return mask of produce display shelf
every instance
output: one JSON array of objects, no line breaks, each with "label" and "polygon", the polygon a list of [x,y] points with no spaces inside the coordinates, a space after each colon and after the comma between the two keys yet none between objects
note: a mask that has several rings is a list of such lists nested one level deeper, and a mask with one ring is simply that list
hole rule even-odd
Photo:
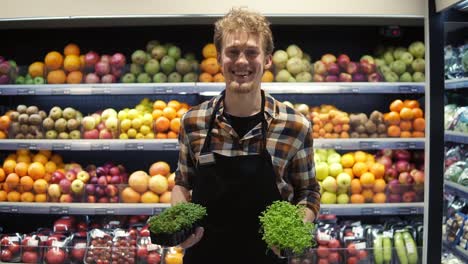
[{"label": "produce display shelf", "polygon": [[[2,202],[0,205],[0,213],[37,214],[61,214],[84,215],[151,215],[159,213],[170,206],[170,204],[136,204],[114,203],[48,203]],[[321,205],[321,214],[331,214],[344,216],[359,215],[418,215],[423,214],[424,208],[424,203],[388,203],[386,204],[343,204]]]},{"label": "produce display shelf", "polygon": [[[0,141],[0,150],[8,150],[27,149],[31,150],[46,149],[55,150],[78,151],[132,151],[136,150],[141,151],[178,151],[179,147],[177,139],[138,140],[134,139],[123,140],[119,139],[92,140],[80,139],[76,140],[44,139],[4,139]],[[417,139],[387,138],[365,139],[361,138],[359,139],[314,139],[314,148],[327,148],[340,150],[371,149],[424,149],[425,138]]]},{"label": "produce display shelf", "polygon": [[450,245],[445,241],[443,241],[443,245],[446,250],[453,253],[455,255],[467,263],[468,263],[468,250],[466,250],[462,248],[459,246],[454,246]]},{"label": "produce display shelf", "polygon": [[[51,85],[0,85],[0,95],[8,96],[15,95],[99,95],[105,94],[114,95],[143,94],[191,94],[214,95],[219,94],[224,88],[224,83],[116,83],[112,84],[65,84],[59,85],[55,84]],[[407,94],[424,93],[424,83],[364,83],[263,83],[262,87],[271,94],[333,94],[337,93],[356,94]]]},{"label": "produce display shelf", "polygon": [[445,141],[453,142],[458,143],[468,144],[468,134],[466,133],[461,132],[447,131],[446,129],[445,134]]},{"label": "produce display shelf", "polygon": [[463,186],[457,183],[446,180],[445,183],[445,191],[458,196],[463,197],[468,199],[468,187]]},{"label": "produce display shelf", "polygon": [[468,88],[468,78],[459,78],[461,79],[446,80],[445,83],[445,89],[453,89]]}]

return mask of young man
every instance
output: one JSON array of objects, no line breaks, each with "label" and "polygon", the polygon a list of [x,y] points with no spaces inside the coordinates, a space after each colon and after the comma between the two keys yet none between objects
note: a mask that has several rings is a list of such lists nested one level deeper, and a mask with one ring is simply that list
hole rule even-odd
[{"label": "young man", "polygon": [[208,214],[206,221],[182,246],[187,249],[184,259],[184,264],[201,263],[211,263],[214,258],[216,263],[276,263],[274,254],[266,254],[267,250],[259,232],[259,217],[262,211],[275,200],[288,200],[296,204],[306,205],[305,221],[313,221],[318,214],[320,197],[319,186],[315,178],[313,159],[311,124],[304,116],[283,104],[261,90],[261,78],[265,69],[269,69],[272,63],[273,40],[268,21],[260,14],[240,9],[233,9],[215,24],[214,42],[219,53],[218,58],[226,83],[226,87],[222,94],[194,108],[184,115],[179,138],[180,153],[175,186],[172,192],[172,204],[189,201],[206,206]]}]

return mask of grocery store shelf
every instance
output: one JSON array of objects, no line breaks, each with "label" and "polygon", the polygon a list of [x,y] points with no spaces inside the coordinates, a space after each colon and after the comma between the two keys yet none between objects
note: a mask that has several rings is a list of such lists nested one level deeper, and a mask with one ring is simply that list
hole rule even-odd
[{"label": "grocery store shelf", "polygon": [[[38,214],[66,214],[97,215],[101,214],[110,215],[150,215],[158,213],[171,206],[168,204],[136,204],[114,203],[105,203],[101,204],[97,203],[28,203],[2,202],[0,205],[0,213]],[[398,203],[390,204],[351,204],[341,205],[337,204],[329,205],[321,205],[321,214],[350,215],[408,215],[423,214],[424,203]]]},{"label": "grocery store shelf", "polygon": [[[104,151],[131,151],[135,150],[142,151],[175,151],[179,149],[178,142],[176,139],[172,139],[138,140],[134,139],[122,140],[118,139],[102,140],[91,140],[81,139],[77,140],[43,139],[37,139],[33,140],[27,139],[5,139],[0,141],[0,150],[7,150],[28,149],[32,150],[43,149],[74,151],[95,151],[99,150]],[[314,139],[314,148],[350,149],[348,150],[361,149],[383,149],[387,148],[398,149],[424,149],[424,138],[419,139],[387,138],[376,138],[374,139]]]},{"label": "grocery store shelf", "polygon": [[399,203],[369,204],[321,204],[320,214],[332,214],[345,216],[362,215],[418,215],[423,214],[424,210],[424,203]]},{"label": "grocery store shelf", "polygon": [[326,148],[351,150],[360,149],[385,149],[389,148],[394,149],[424,149],[425,139],[423,138],[416,139],[412,138],[410,139],[404,138],[372,138],[366,139],[360,138],[358,139],[314,139],[314,148]]},{"label": "grocery store shelf", "polygon": [[446,80],[445,83],[445,89],[453,89],[468,88],[468,78],[462,78],[460,79]]},{"label": "grocery store shelf", "polygon": [[[218,95],[224,88],[224,83],[133,83],[129,84],[125,83],[116,83],[112,84],[66,84],[58,85],[54,84],[36,85],[0,85],[0,95],[6,96],[17,95],[98,95],[103,94],[116,95],[139,94],[189,94]],[[385,94],[424,93],[424,83],[263,83],[262,87],[271,94],[333,94],[337,93],[366,94]]]},{"label": "grocery store shelf", "polygon": [[445,191],[458,196],[468,199],[468,187],[463,186],[457,183],[446,180],[445,183]]},{"label": "grocery store shelf", "polygon": [[450,131],[445,130],[445,141],[453,142],[458,143],[468,144],[468,134],[466,133]]},{"label": "grocery store shelf", "polygon": [[36,214],[60,214],[83,215],[153,215],[161,212],[170,206],[170,204],[137,204],[115,203],[29,203],[23,202],[19,203],[13,202],[2,202],[0,205],[0,213]]},{"label": "grocery store shelf", "polygon": [[[382,83],[384,82],[376,83],[359,82],[351,83],[326,83],[322,82],[302,83],[276,83],[262,83],[262,88],[270,94],[339,94],[348,93],[355,94],[391,94],[414,93],[424,93],[424,83]],[[196,90],[203,95],[216,95],[224,89],[224,84],[220,83],[196,83]]]},{"label": "grocery store shelf", "polygon": [[28,149],[32,150],[43,149],[77,151],[90,151],[88,150],[97,151],[97,150],[104,151],[128,151],[132,150],[147,151],[164,151],[162,150],[174,151],[179,149],[178,143],[177,139],[137,140],[132,139],[128,140],[113,139],[107,140],[88,140],[84,139],[76,140],[61,140],[57,139],[51,140],[46,139],[26,140],[9,139],[7,140],[0,140],[0,150],[5,150]]},{"label": "grocery store shelf", "polygon": [[451,252],[458,257],[467,263],[468,261],[468,250],[466,250],[459,246],[455,246],[449,245],[449,243],[445,241],[443,241],[443,245],[446,250]]}]

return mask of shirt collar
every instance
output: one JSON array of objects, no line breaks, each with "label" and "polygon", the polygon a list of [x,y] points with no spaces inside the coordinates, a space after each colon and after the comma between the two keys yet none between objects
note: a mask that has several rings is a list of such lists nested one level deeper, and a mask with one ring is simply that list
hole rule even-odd
[{"label": "shirt collar", "polygon": [[[277,113],[276,112],[276,102],[274,98],[269,94],[265,91],[265,108],[264,110],[266,115],[265,118],[275,118]],[[224,101],[220,102],[220,106],[219,109],[216,114],[216,117],[219,121],[221,117],[222,119],[224,108]],[[218,101],[221,97],[221,95],[218,95],[213,102],[213,107],[215,106]]]}]

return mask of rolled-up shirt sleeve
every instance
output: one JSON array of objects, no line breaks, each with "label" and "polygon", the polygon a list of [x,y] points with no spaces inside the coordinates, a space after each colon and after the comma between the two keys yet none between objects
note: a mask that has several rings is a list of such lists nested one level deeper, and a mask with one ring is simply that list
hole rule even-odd
[{"label": "rolled-up shirt sleeve", "polygon": [[186,189],[191,190],[192,188],[192,180],[195,173],[195,169],[192,152],[191,153],[189,139],[184,127],[183,122],[181,122],[181,126],[178,139],[179,143],[179,155],[178,166],[175,173],[175,184],[181,186],[185,187]]},{"label": "rolled-up shirt sleeve", "polygon": [[293,203],[298,204],[302,204],[312,210],[316,218],[318,217],[320,208],[320,200],[321,196],[320,191],[320,187],[316,179],[314,162],[313,141],[311,130],[309,126],[305,135],[302,147],[296,153],[291,161],[288,171],[288,175],[294,190]]}]

